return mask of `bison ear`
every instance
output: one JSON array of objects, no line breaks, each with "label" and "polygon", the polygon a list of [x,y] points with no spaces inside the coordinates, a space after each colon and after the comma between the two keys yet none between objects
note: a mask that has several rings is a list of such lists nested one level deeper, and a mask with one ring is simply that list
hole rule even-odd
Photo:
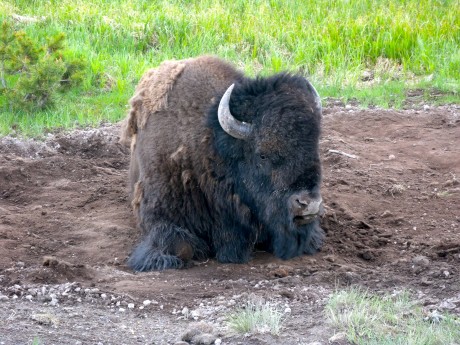
[{"label": "bison ear", "polygon": [[310,83],[308,79],[305,78],[305,80],[309,89],[310,90],[314,100],[315,106],[315,110],[320,113],[322,112],[322,108],[321,99],[317,91],[314,86]]},{"label": "bison ear", "polygon": [[240,121],[234,118],[230,111],[229,104],[230,97],[235,84],[232,84],[226,91],[222,97],[219,104],[218,111],[218,119],[221,126],[225,132],[235,138],[244,140],[249,137],[253,130],[253,126],[252,124]]}]

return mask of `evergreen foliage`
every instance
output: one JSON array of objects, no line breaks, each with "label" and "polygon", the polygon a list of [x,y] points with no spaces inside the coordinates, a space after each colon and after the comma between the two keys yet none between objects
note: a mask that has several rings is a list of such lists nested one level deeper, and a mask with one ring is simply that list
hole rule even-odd
[{"label": "evergreen foliage", "polygon": [[75,58],[67,60],[64,54],[65,36],[63,32],[47,38],[45,44],[35,41],[23,31],[16,31],[12,23],[6,20],[1,24],[0,43],[0,71],[1,93],[5,95],[7,106],[11,110],[17,110],[30,113],[48,108],[52,106],[59,92],[63,92],[74,86],[78,86],[82,82],[84,65],[83,61]]}]

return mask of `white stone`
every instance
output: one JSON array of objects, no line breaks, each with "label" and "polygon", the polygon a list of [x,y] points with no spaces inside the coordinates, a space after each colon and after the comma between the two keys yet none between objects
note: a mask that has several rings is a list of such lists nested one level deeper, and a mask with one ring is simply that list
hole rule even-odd
[{"label": "white stone", "polygon": [[200,312],[197,310],[193,310],[190,314],[193,319],[197,320],[200,316]]},{"label": "white stone", "polygon": [[144,306],[147,306],[151,304],[152,302],[149,300],[144,300],[143,303]]},{"label": "white stone", "polygon": [[56,306],[58,304],[58,300],[57,299],[53,299],[48,303],[52,306]]}]

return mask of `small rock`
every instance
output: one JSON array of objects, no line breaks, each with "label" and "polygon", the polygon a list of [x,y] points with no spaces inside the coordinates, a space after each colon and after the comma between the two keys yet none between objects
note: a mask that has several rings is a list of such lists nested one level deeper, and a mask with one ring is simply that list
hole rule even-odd
[{"label": "small rock", "polygon": [[24,297],[26,298],[26,299],[30,301],[32,301],[33,297],[32,295],[28,295]]},{"label": "small rock", "polygon": [[390,160],[394,160],[396,158],[395,155],[392,154],[388,156],[389,161]]},{"label": "small rock", "polygon": [[40,314],[32,314],[31,319],[39,324],[44,325],[48,325],[57,324],[58,322],[58,320],[54,315],[46,313],[42,313]]},{"label": "small rock", "polygon": [[361,77],[361,81],[371,81],[374,77],[374,73],[372,71],[366,70],[364,72],[363,70]]},{"label": "small rock", "polygon": [[179,341],[174,344],[175,345],[189,345],[189,343],[184,341]]},{"label": "small rock", "polygon": [[345,272],[341,275],[340,276],[346,283],[351,284],[349,283],[354,283],[361,280],[361,276],[360,275],[356,273],[351,271],[346,271],[348,272]]},{"label": "small rock", "polygon": [[210,345],[214,344],[216,339],[217,339],[217,336],[214,335],[209,333],[201,333],[203,334],[199,334],[192,338],[192,343],[196,344],[205,345]]},{"label": "small rock", "polygon": [[217,338],[214,343],[216,345],[221,345],[222,341],[220,338]]},{"label": "small rock", "polygon": [[358,254],[358,256],[367,261],[373,260],[374,258],[374,256],[372,252],[368,250],[364,251]]},{"label": "small rock", "polygon": [[58,300],[56,299],[50,299],[52,300],[48,303],[52,306],[56,306],[58,304]]},{"label": "small rock", "polygon": [[381,218],[385,218],[392,217],[393,215],[389,210],[386,210],[381,214]]},{"label": "small rock", "polygon": [[430,109],[430,106],[425,104],[423,107],[424,110],[426,111]]},{"label": "small rock", "polygon": [[437,310],[433,310],[428,316],[423,319],[426,321],[428,321],[432,323],[437,323],[441,322],[444,318]]},{"label": "small rock", "polygon": [[144,306],[147,306],[151,304],[152,302],[149,300],[144,300],[143,303]]},{"label": "small rock", "polygon": [[196,320],[201,316],[199,310],[193,310],[190,314],[192,318]]},{"label": "small rock", "polygon": [[282,265],[270,272],[270,275],[276,277],[281,278],[289,276],[292,273],[293,269],[292,267],[286,265]]},{"label": "small rock", "polygon": [[280,278],[277,280],[281,283],[289,285],[296,286],[300,285],[301,283],[300,279],[297,277],[291,276],[287,276],[289,277]]},{"label": "small rock", "polygon": [[[236,301],[234,299],[230,299],[227,303],[227,306],[232,306],[236,305]],[[255,287],[259,287],[257,283]]]},{"label": "small rock", "polygon": [[196,322],[198,323],[194,323],[190,324],[185,333],[181,336],[181,340],[189,342],[191,342],[194,337],[200,334],[205,334],[203,333],[212,334],[214,333],[214,327],[211,325],[207,323],[203,322]]},{"label": "small rock", "polygon": [[412,259],[412,263],[417,266],[422,267],[427,267],[430,265],[430,261],[427,257],[422,255],[418,255]]},{"label": "small rock", "polygon": [[458,185],[460,183],[457,179],[454,179],[446,181],[443,185],[443,187],[448,187]]},{"label": "small rock", "polygon": [[291,292],[287,290],[284,290],[280,292],[280,295],[289,299],[293,299],[295,297],[294,293]]},{"label": "small rock", "polygon": [[422,277],[421,280],[421,285],[425,286],[429,286],[433,284],[433,281],[430,280],[426,277]]},{"label": "small rock", "polygon": [[119,312],[125,312],[125,309],[123,308],[119,308]]},{"label": "small rock", "polygon": [[329,342],[332,343],[337,342],[341,342],[345,340],[346,340],[347,336],[346,333],[342,332],[336,334],[330,338],[329,337]]},{"label": "small rock", "polygon": [[9,299],[8,296],[4,295],[0,295],[0,301],[5,301]]},{"label": "small rock", "polygon": [[134,303],[129,303],[128,305],[128,309],[134,309],[135,305]]},{"label": "small rock", "polygon": [[184,307],[181,312],[181,314],[187,317],[188,317],[189,313],[189,309],[186,307]]},{"label": "small rock", "polygon": [[291,308],[290,307],[286,307],[284,311],[284,313],[291,313]]},{"label": "small rock", "polygon": [[106,299],[107,297],[108,296],[104,293],[103,293],[99,296],[103,299]]}]

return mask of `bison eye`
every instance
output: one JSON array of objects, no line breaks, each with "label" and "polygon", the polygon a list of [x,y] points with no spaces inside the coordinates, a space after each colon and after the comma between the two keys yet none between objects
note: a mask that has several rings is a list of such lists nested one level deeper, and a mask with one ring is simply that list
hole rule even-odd
[{"label": "bison eye", "polygon": [[263,154],[261,154],[259,155],[262,160],[266,160],[267,158],[267,156]]}]

